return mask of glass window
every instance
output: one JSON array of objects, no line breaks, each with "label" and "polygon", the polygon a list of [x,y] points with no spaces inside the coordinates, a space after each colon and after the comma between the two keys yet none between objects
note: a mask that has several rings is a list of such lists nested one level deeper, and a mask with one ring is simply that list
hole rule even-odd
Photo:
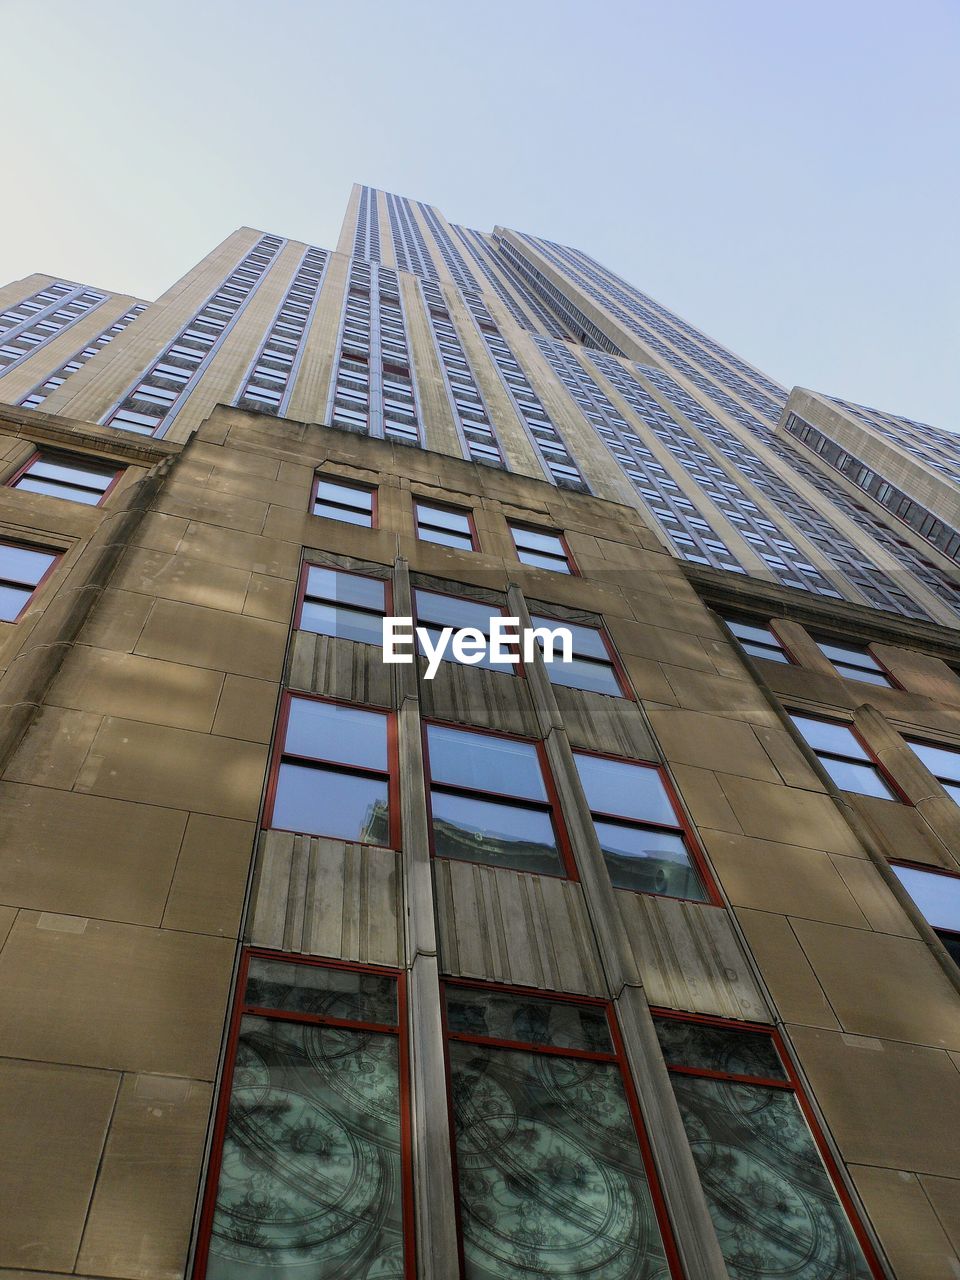
[{"label": "glass window", "polygon": [[573,656],[570,662],[559,661],[560,649],[555,648],[553,661],[544,665],[551,683],[621,698],[625,694],[613,658],[610,643],[602,630],[538,615],[530,615],[533,628],[545,627],[549,629],[564,627],[571,632]]},{"label": "glass window", "polygon": [[909,740],[908,745],[956,802],[960,805],[960,750]]},{"label": "glass window", "polygon": [[[497,606],[482,603],[419,588],[414,588],[413,595],[417,626],[427,629],[432,645],[437,645],[442,628],[451,627],[456,631],[473,627],[489,637],[491,617],[503,616],[503,610]],[[518,668],[517,664],[490,661],[489,650],[476,665],[482,666],[516,675]],[[442,660],[458,662],[452,644],[447,644]],[[423,647],[418,642],[419,652],[423,653]]]},{"label": "glass window", "polygon": [[384,846],[393,844],[391,793],[392,762],[387,713],[307,697],[289,696],[278,736],[281,744],[276,759],[268,826],[272,828]]},{"label": "glass window", "polygon": [[710,899],[678,814],[659,771],[652,766],[575,752],[574,757],[613,886],[634,891],[705,901]]},{"label": "glass window", "polygon": [[960,875],[892,863],[891,867],[917,906],[920,912],[936,933],[956,963],[960,966]]},{"label": "glass window", "polygon": [[789,1276],[796,1280],[821,1280],[829,1276],[853,1280],[870,1280],[877,1273],[844,1209],[818,1143],[805,1118],[795,1086],[771,1035],[659,1016],[655,1021],[672,1083],[720,1245],[732,1277]]},{"label": "glass window", "polygon": [[887,687],[897,687],[865,646],[856,646],[818,640],[816,643],[821,651],[830,661],[839,675],[845,678]]},{"label": "glass window", "polygon": [[605,1005],[563,1001],[448,983],[444,990],[462,1241],[467,1280],[529,1280],[549,1276],[662,1280],[671,1274],[665,1224],[661,1223],[651,1188],[653,1176],[627,1069],[615,1049]]},{"label": "glass window", "polygon": [[93,463],[44,451],[36,454],[9,482],[10,487],[95,506],[100,503],[119,474],[119,468],[99,466]]},{"label": "glass window", "polygon": [[416,500],[414,504],[415,508],[417,537],[421,540],[468,551],[476,551],[477,547],[472,518],[468,511],[452,507],[448,507]]},{"label": "glass window", "polygon": [[565,859],[558,834],[559,820],[547,786],[537,744],[523,740],[430,723],[427,728],[428,767],[431,786],[430,798],[434,852],[438,856],[508,867],[524,871],[559,876],[565,874]]},{"label": "glass window", "polygon": [[744,651],[753,656],[790,665],[791,660],[772,628],[729,618],[725,618],[726,624],[737,639]]},{"label": "glass window", "polygon": [[212,1280],[304,1273],[314,1280],[367,1280],[373,1273],[400,1277],[413,1265],[413,1241],[402,1229],[413,1202],[405,1099],[408,1091],[401,1045],[400,974],[247,955],[248,973],[221,1102],[222,1143],[215,1146],[208,1182],[206,1228],[200,1239],[197,1277]]},{"label": "glass window", "polygon": [[307,565],[302,582],[302,602],[299,623],[300,629],[369,644],[382,645],[383,618],[387,604],[387,586],[386,581],[317,565]]},{"label": "glass window", "polygon": [[860,794],[896,801],[898,798],[881,771],[851,728],[845,725],[792,713],[791,718],[830,776],[840,789]]},{"label": "glass window", "polygon": [[322,517],[365,527],[375,527],[375,502],[376,488],[335,478],[318,476],[314,488],[312,513]]},{"label": "glass window", "polygon": [[530,528],[526,526],[510,523],[509,526],[520,561],[529,565],[570,575],[573,571],[572,560],[561,535],[549,531]]},{"label": "glass window", "polygon": [[41,581],[59,557],[57,553],[0,541],[0,621],[17,622]]}]

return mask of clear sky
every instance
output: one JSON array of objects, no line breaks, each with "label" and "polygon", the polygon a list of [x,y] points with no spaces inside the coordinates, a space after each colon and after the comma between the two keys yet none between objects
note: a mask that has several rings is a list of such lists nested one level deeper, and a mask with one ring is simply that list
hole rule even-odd
[{"label": "clear sky", "polygon": [[452,220],[487,230],[500,223],[581,247],[788,385],[801,384],[960,430],[957,382],[960,173],[960,9],[954,0],[488,0],[315,1],[303,0],[0,0],[0,67],[8,121],[3,138],[4,189],[0,281],[42,270],[152,299],[234,228],[243,223],[333,248],[352,181],[364,182],[435,203]]}]

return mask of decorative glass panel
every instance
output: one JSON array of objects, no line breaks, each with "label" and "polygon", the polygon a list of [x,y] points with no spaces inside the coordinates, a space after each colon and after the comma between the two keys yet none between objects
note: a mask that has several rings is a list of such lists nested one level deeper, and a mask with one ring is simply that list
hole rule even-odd
[{"label": "decorative glass panel", "polygon": [[205,1280],[374,1280],[394,1280],[404,1274],[398,1051],[397,1036],[247,1016],[242,1019]]},{"label": "decorative glass panel", "polygon": [[633,1122],[617,1064],[481,1046],[451,1040],[449,1047],[466,1280],[525,1280],[552,1276],[583,1280],[668,1280],[669,1271]]},{"label": "decorative glass panel", "polygon": [[496,990],[484,990],[448,984],[445,989],[448,1031],[493,1039],[546,1045],[609,1054],[614,1052],[605,1012],[600,1006],[547,1000],[539,996],[522,996]]},{"label": "decorative glass panel", "polygon": [[367,1023],[395,1026],[398,1020],[396,980],[391,977],[355,969],[341,969],[323,965],[293,964],[258,956],[250,956],[244,1004]]},{"label": "decorative glass panel", "polygon": [[790,1090],[671,1073],[671,1079],[731,1280],[756,1280],[773,1277],[794,1280],[826,1280],[827,1276],[845,1280],[869,1280],[872,1274],[821,1159],[794,1094]]},{"label": "decorative glass panel", "polygon": [[747,1075],[769,1080],[788,1080],[772,1037],[762,1033],[753,1033],[726,1027],[671,1018],[655,1018],[655,1026],[663,1055],[668,1064],[717,1071],[732,1075]]}]

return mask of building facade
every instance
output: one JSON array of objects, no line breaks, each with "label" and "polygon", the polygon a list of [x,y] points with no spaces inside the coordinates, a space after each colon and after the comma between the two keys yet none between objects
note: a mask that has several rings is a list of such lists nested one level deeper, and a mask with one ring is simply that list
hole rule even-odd
[{"label": "building facade", "polygon": [[[154,303],[38,274],[0,290],[0,904],[0,1276],[364,1280],[640,1279],[955,1280],[960,1271],[960,442],[948,432],[772,380],[580,251],[503,228],[484,235],[417,201],[358,185],[332,251],[241,227]],[[412,617],[431,644],[447,629],[477,628],[476,661],[384,663],[380,629],[388,616]],[[570,660],[496,664],[482,639],[498,615],[570,631]]]}]

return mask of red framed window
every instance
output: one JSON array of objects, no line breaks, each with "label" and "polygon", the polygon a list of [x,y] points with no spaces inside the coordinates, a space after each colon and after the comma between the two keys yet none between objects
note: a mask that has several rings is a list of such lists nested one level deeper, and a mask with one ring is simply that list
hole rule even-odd
[{"label": "red framed window", "polygon": [[37,452],[7,481],[9,487],[99,507],[118,481],[124,468],[100,465],[87,459],[42,450]]},{"label": "red framed window", "polygon": [[385,580],[317,564],[305,564],[302,569],[299,591],[299,603],[295,624],[299,629],[373,645],[383,646],[383,618],[390,605],[390,584]]},{"label": "red framed window", "polygon": [[709,902],[717,901],[701,853],[662,771],[653,765],[577,751],[574,758],[608,870],[614,887],[640,892]]},{"label": "red framed window", "polygon": [[235,1280],[239,1275],[298,1275],[356,1280],[378,1274],[412,1280],[415,1275],[408,1062],[404,974],[386,969],[245,950],[242,959],[202,1212],[194,1280]]},{"label": "red framed window", "polygon": [[960,966],[960,875],[942,869],[903,862],[890,863],[893,870],[913,900],[926,921],[936,933],[955,962]]},{"label": "red framed window", "polygon": [[[506,611],[501,607],[416,587],[413,592],[413,601],[417,625],[428,632],[431,643],[436,646],[443,628],[451,627],[455,632],[470,628],[477,630],[489,639],[491,617],[506,616]],[[510,674],[518,674],[520,670],[519,664],[492,662],[488,650],[475,665]],[[459,662],[453,650],[452,644],[448,642],[442,657],[445,661]],[[418,642],[418,650],[422,654],[424,649]]]},{"label": "red framed window", "polygon": [[794,664],[794,660],[771,627],[761,625],[753,621],[747,621],[731,618],[724,618],[726,624],[737,640],[743,650],[749,655],[784,664]]},{"label": "red framed window", "polygon": [[0,621],[15,622],[19,620],[35,593],[53,570],[60,557],[59,552],[4,541],[0,543]]},{"label": "red framed window", "polygon": [[823,1280],[827,1277],[866,1280],[884,1275],[849,1199],[778,1035],[771,1029],[705,1017],[690,1018],[658,1010],[655,1019],[657,1033],[724,1258],[732,1275],[790,1276],[800,1280]]},{"label": "red framed window", "polygon": [[818,647],[825,657],[830,661],[838,675],[844,678],[891,688],[900,687],[876,658],[872,654],[867,646],[843,644],[832,640],[828,641],[814,640]]},{"label": "red framed window", "polygon": [[509,522],[509,527],[519,559],[524,564],[566,574],[576,574],[576,567],[564,537],[560,532]]},{"label": "red framed window", "polygon": [[314,696],[287,693],[282,702],[264,820],[265,827],[392,848],[398,845],[398,807],[395,721],[391,713]]},{"label": "red framed window", "polygon": [[555,791],[541,744],[517,737],[432,722],[425,725],[425,750],[434,856],[504,867],[537,874],[576,877]]},{"label": "red framed window", "polygon": [[562,626],[570,631],[572,639],[572,658],[570,662],[560,661],[559,649],[555,648],[553,660],[544,665],[549,678],[555,684],[616,697],[631,697],[629,683],[609,636],[603,629],[537,615],[530,616],[534,628],[546,627],[552,630]]},{"label": "red framed window", "polygon": [[960,806],[960,750],[907,738],[907,744],[915,754],[936,778],[955,802]]},{"label": "red framed window", "polygon": [[513,1280],[550,1276],[615,1277],[664,1280],[681,1272],[615,1018],[608,1003],[485,984],[445,981],[443,992],[455,1181],[463,1280],[509,1275]]},{"label": "red framed window", "polygon": [[414,499],[417,538],[420,540],[471,552],[480,549],[472,512],[466,509]]},{"label": "red framed window", "polygon": [[839,722],[790,713],[790,717],[829,775],[841,790],[902,803],[903,797],[875,758],[868,750],[853,728]]},{"label": "red framed window", "polygon": [[315,478],[311,495],[311,506],[312,514],[325,518],[369,528],[377,526],[377,487],[318,474]]}]

